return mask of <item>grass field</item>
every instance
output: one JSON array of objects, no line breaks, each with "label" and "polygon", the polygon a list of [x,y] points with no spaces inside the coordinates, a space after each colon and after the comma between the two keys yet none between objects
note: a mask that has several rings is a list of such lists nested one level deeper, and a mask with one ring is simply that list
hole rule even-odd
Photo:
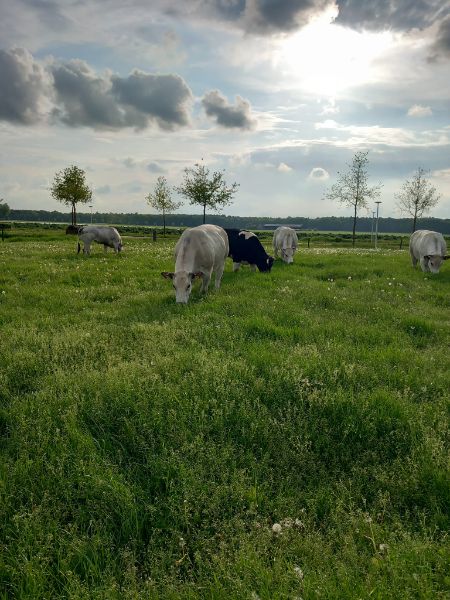
[{"label": "grass field", "polygon": [[201,298],[196,288],[188,306],[176,306],[172,288],[159,272],[173,269],[173,239],[152,243],[149,239],[125,238],[123,255],[106,254],[97,246],[90,258],[75,254],[76,239],[51,232],[10,237],[0,244],[0,598],[5,599],[249,599],[370,599],[449,598],[450,591],[448,429],[450,351],[450,266],[446,263],[437,277],[411,268],[407,251],[324,248],[301,248],[292,267],[276,262],[271,274],[251,273],[248,268],[232,274],[229,260],[220,291]]}]

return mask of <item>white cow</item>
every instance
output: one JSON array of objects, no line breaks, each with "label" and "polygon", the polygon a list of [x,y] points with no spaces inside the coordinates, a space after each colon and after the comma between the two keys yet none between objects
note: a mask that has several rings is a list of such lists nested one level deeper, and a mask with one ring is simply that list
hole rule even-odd
[{"label": "white cow", "polygon": [[201,292],[207,292],[211,278],[212,273],[215,272],[215,288],[219,289],[229,248],[228,238],[224,229],[215,225],[206,224],[187,229],[183,232],[175,247],[175,272],[164,272],[160,274],[165,278],[172,279],[177,303],[187,303],[191,292],[193,282],[196,277],[202,278]]},{"label": "white cow", "polygon": [[438,273],[442,262],[450,257],[446,255],[447,248],[445,240],[441,233],[427,230],[417,230],[411,235],[409,247],[412,263],[414,268],[419,260],[422,271],[427,272]]},{"label": "white cow", "polygon": [[278,253],[281,252],[281,257],[284,262],[289,264],[293,263],[294,255],[296,251],[298,243],[298,238],[294,229],[284,226],[280,226],[274,231],[273,242],[275,257],[278,257]]},{"label": "white cow", "polygon": [[80,228],[78,232],[79,241],[78,244],[78,254],[81,248],[80,241],[83,241],[84,246],[83,250],[84,254],[90,254],[90,247],[93,242],[103,244],[105,253],[108,247],[114,248],[115,253],[121,252],[123,246],[121,238],[118,232],[114,227],[104,226],[95,226],[89,225]]}]

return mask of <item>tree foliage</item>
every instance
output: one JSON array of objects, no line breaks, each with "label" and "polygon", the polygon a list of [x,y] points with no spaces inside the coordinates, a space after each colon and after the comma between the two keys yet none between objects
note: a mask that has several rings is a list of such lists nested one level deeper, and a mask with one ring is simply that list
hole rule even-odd
[{"label": "tree foliage", "polygon": [[205,223],[206,217],[206,209],[217,210],[232,203],[232,199],[240,184],[234,183],[230,186],[226,185],[223,172],[217,170],[211,174],[209,170],[204,164],[196,163],[193,168],[186,168],[184,171],[184,179],[182,185],[176,188],[176,191],[189,200],[190,205],[199,205],[203,207],[203,223]]},{"label": "tree foliage", "polygon": [[401,191],[395,195],[398,207],[402,213],[410,215],[413,219],[412,231],[415,231],[417,219],[430,212],[431,208],[437,205],[441,196],[437,193],[436,189],[426,177],[426,171],[419,166],[411,180],[407,180],[403,183]]},{"label": "tree foliage", "polygon": [[369,200],[373,200],[380,195],[381,184],[370,187],[368,184],[368,175],[367,171],[368,159],[368,151],[360,151],[355,153],[351,164],[348,164],[349,171],[345,173],[338,172],[338,180],[325,195],[326,199],[340,202],[353,209],[353,246],[355,245],[356,223],[358,212],[361,208],[368,208],[368,204]]},{"label": "tree foliage", "polygon": [[87,203],[91,201],[92,197],[92,191],[86,183],[84,170],[74,165],[72,165],[59,172],[56,173],[53,184],[50,189],[52,197],[59,202],[63,203],[71,207],[72,225],[76,225],[76,205],[79,203]]},{"label": "tree foliage", "polygon": [[7,218],[10,213],[10,209],[9,205],[5,202],[3,198],[1,199],[0,200],[0,218]]},{"label": "tree foliage", "polygon": [[164,176],[160,176],[157,180],[153,194],[150,192],[146,198],[148,205],[155,209],[157,212],[162,213],[163,220],[164,236],[166,232],[166,214],[173,212],[181,206],[183,202],[177,202],[171,199],[171,192],[166,179]]}]

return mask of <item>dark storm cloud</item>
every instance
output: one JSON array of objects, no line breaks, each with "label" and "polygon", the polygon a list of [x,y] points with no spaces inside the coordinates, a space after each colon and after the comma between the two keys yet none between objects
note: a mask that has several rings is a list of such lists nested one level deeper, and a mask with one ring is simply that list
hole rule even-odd
[{"label": "dark storm cloud", "polygon": [[143,125],[136,123],[138,127],[146,125],[149,119],[156,121],[162,129],[172,129],[189,124],[189,117],[187,106],[192,99],[192,94],[188,86],[180,76],[174,75],[154,75],[135,70],[128,78],[112,77],[112,94],[120,104],[124,106],[130,119],[136,118],[137,122],[144,120]]},{"label": "dark storm cloud", "polygon": [[176,75],[153,75],[137,71],[125,78],[114,76],[97,76],[87,64],[81,61],[71,61],[68,63],[55,65],[52,69],[58,105],[53,112],[54,117],[70,126],[86,126],[98,129],[117,129],[128,127],[142,129],[148,126],[150,122],[155,122],[163,129],[174,129],[189,123],[188,105],[192,97],[192,93],[182,78]]},{"label": "dark storm cloud", "polygon": [[123,114],[109,93],[110,85],[108,80],[99,77],[82,61],[75,60],[64,64],[55,64],[52,69],[58,105],[53,112],[54,117],[70,126],[87,126],[95,128],[119,128],[125,126]]},{"label": "dark storm cloud", "polygon": [[313,16],[321,12],[328,7],[335,3],[329,0],[247,0],[246,4],[245,17],[243,22],[247,30],[254,33],[284,33],[293,31],[307,24]]},{"label": "dark storm cloud", "polygon": [[267,34],[286,33],[295,30],[308,23],[312,16],[320,12],[326,8],[334,5],[334,0],[200,0],[196,2],[164,2],[163,7],[165,13],[177,17],[182,16],[193,19],[217,20],[229,23],[248,32],[256,34]]},{"label": "dark storm cloud", "polygon": [[42,102],[49,91],[49,84],[48,77],[44,69],[35,61],[29,52],[21,48],[15,48],[10,50],[0,50],[0,79],[3,83],[0,89],[0,120],[27,125],[38,122],[42,115]]},{"label": "dark storm cloud", "polygon": [[250,104],[238,96],[235,105],[229,104],[224,96],[218,90],[214,90],[206,94],[201,101],[207,115],[215,119],[218,124],[225,128],[234,129],[239,129],[248,130],[253,128],[256,123],[251,116],[251,111]]},{"label": "dark storm cloud", "polygon": [[450,15],[440,23],[440,24],[435,41],[432,48],[431,60],[435,60],[441,58],[450,58]]},{"label": "dark storm cloud", "polygon": [[402,31],[410,30],[414,28],[423,29],[427,27],[443,16],[446,3],[441,0],[372,0],[368,1],[354,0],[336,0],[340,11],[335,23],[358,29],[365,29],[375,31],[390,29]]}]

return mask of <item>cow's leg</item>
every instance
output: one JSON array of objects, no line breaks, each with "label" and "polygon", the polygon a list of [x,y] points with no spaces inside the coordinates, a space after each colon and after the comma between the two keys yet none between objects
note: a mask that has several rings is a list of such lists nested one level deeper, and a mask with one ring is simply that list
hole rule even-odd
[{"label": "cow's leg", "polygon": [[104,244],[104,252],[105,254],[108,250],[108,248],[107,244]]},{"label": "cow's leg", "polygon": [[221,280],[223,275],[225,264],[224,262],[217,267],[215,274],[215,289],[219,289],[221,284]]},{"label": "cow's leg", "polygon": [[202,293],[206,293],[208,290],[209,285],[211,278],[211,271],[209,272],[203,272],[202,277],[202,285],[200,291]]},{"label": "cow's leg", "polygon": [[241,264],[240,262],[233,262],[233,272],[237,272],[240,268]]},{"label": "cow's leg", "polygon": [[412,265],[414,267],[416,267],[418,260],[413,254],[411,251],[410,254]]},{"label": "cow's leg", "polygon": [[427,257],[421,257],[420,260],[420,264],[423,272],[428,272],[429,270],[428,264],[429,260]]},{"label": "cow's leg", "polygon": [[250,264],[251,271],[254,272],[257,270],[257,265],[255,264]]},{"label": "cow's leg", "polygon": [[90,242],[85,242],[84,245],[83,253],[86,255],[90,255]]}]

